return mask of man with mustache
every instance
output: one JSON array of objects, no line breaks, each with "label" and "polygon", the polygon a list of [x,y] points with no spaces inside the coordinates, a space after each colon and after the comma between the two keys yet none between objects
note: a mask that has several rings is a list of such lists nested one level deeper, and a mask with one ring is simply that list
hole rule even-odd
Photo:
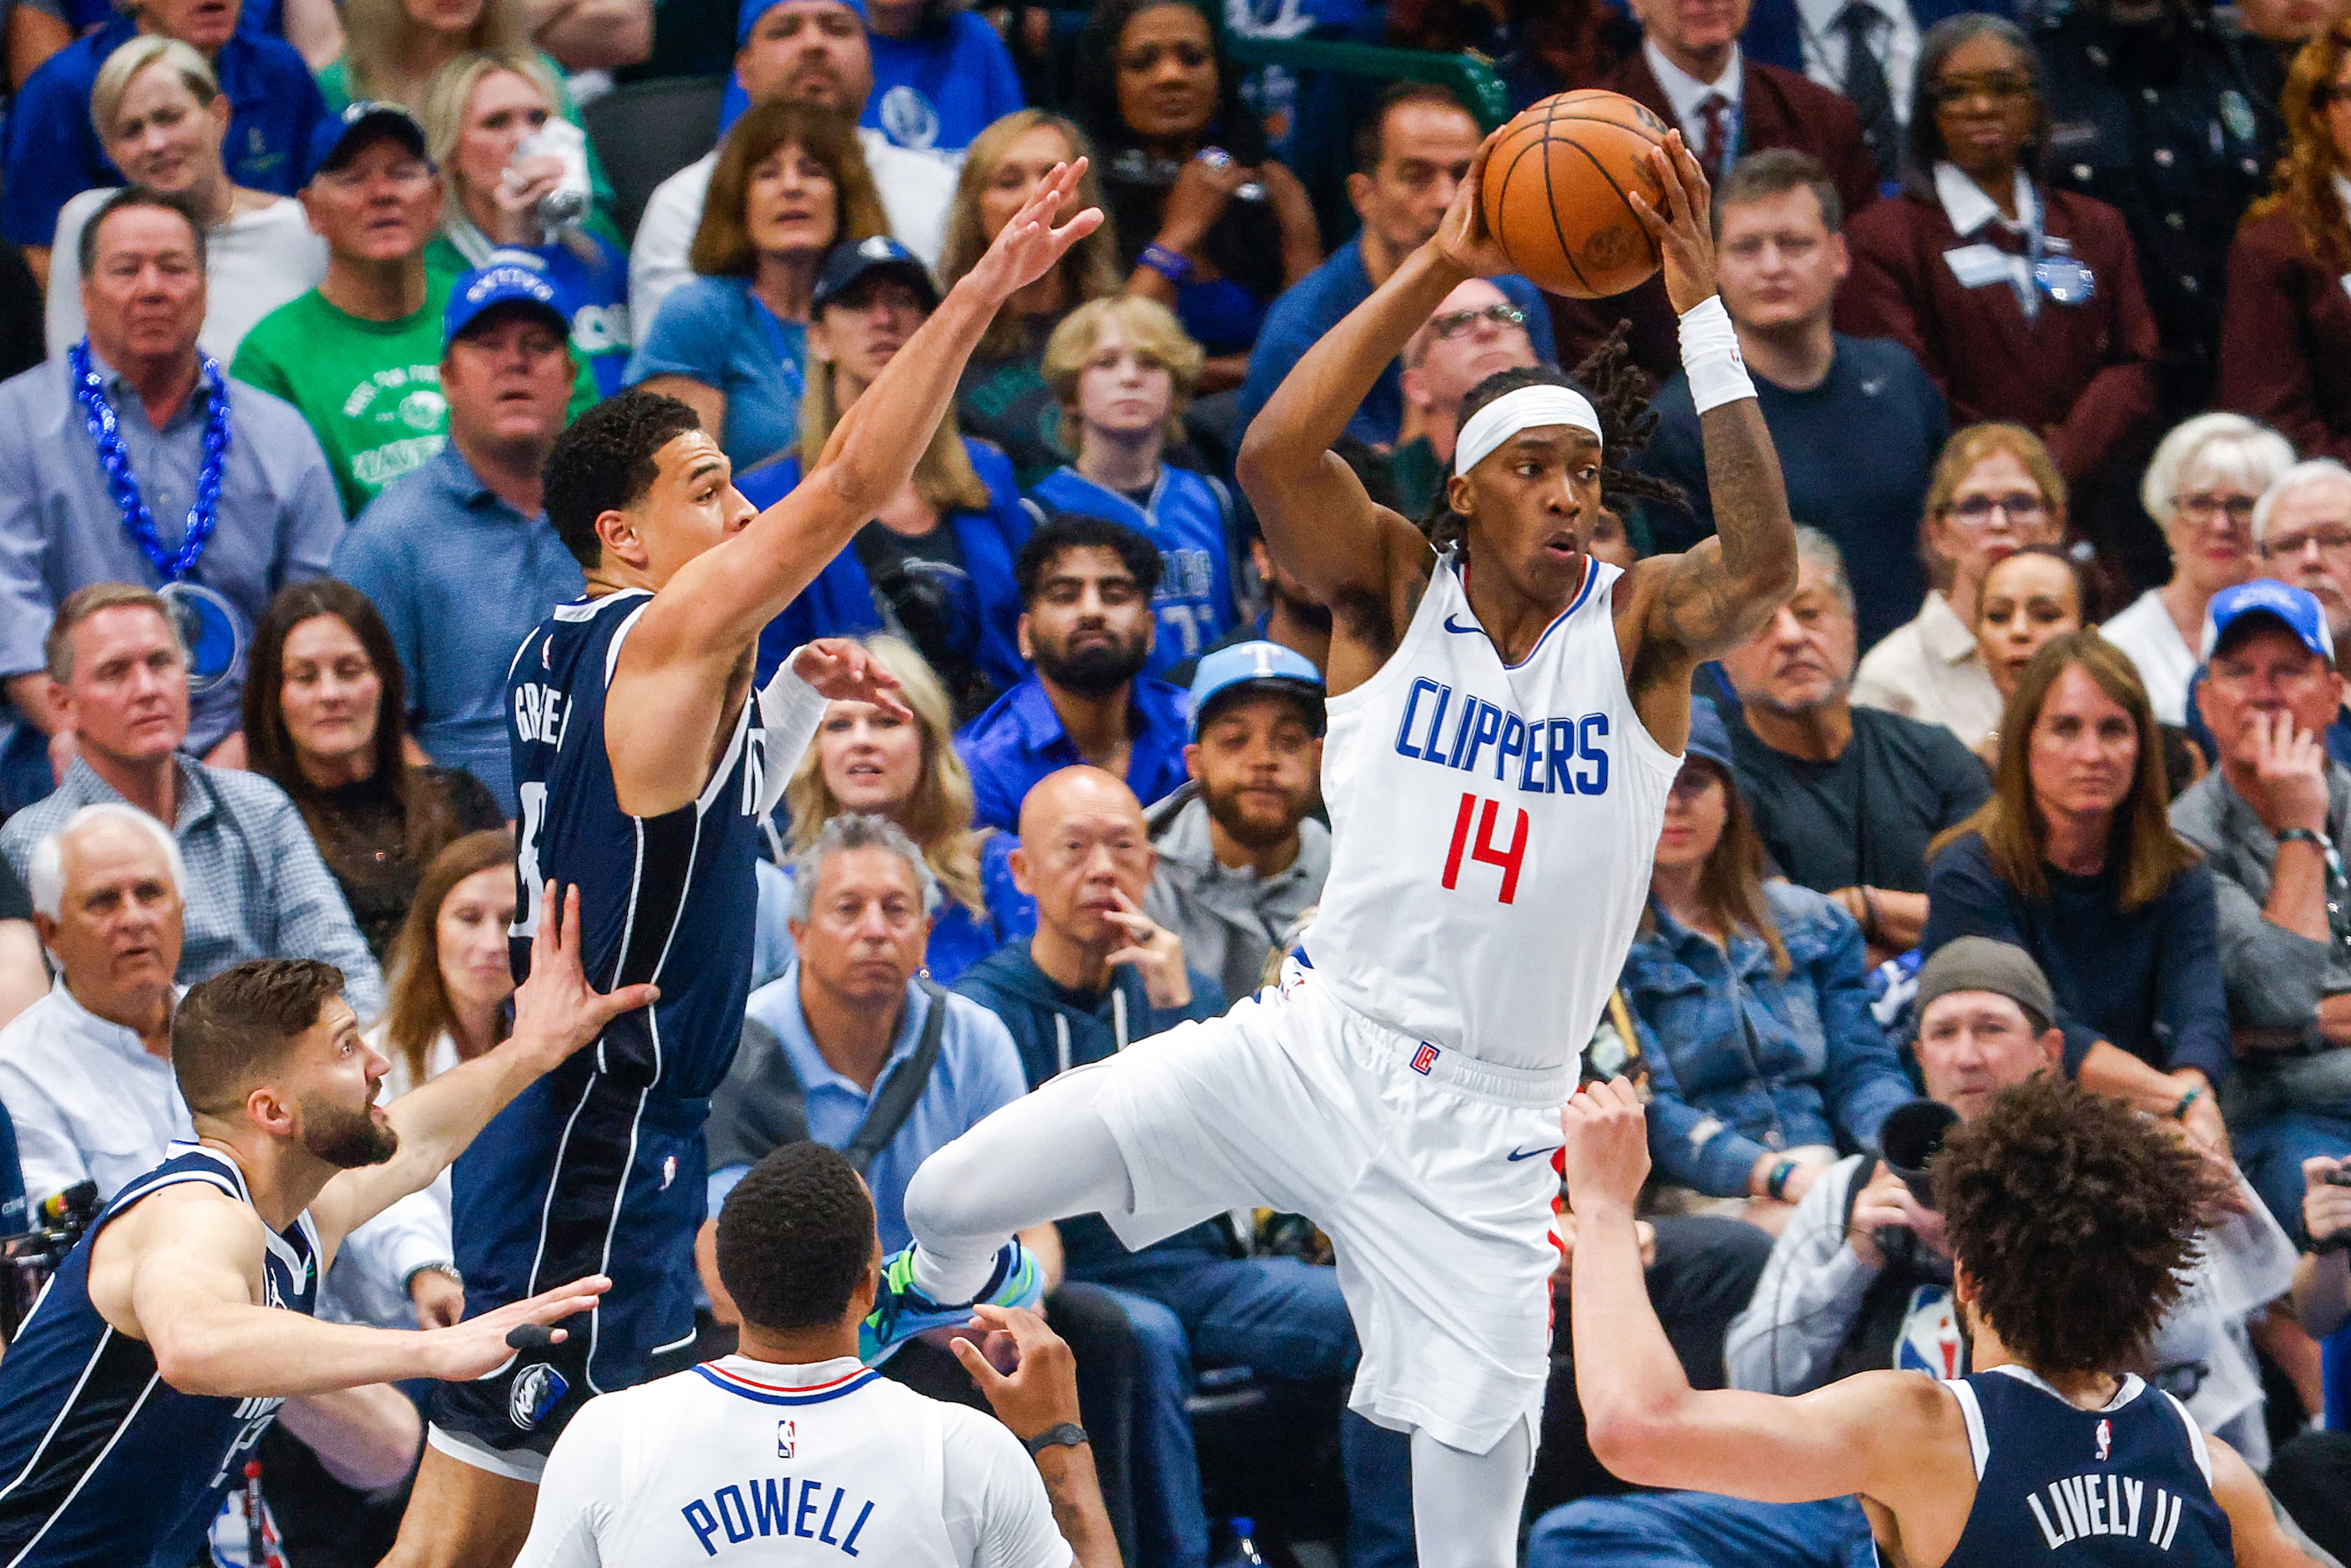
[{"label": "man with mustache", "polygon": [[1089,763],[1119,777],[1146,806],[1165,798],[1186,781],[1184,751],[1189,738],[1185,692],[1179,687],[1142,674],[1155,636],[1152,601],[1163,565],[1151,541],[1122,524],[1080,514],[1052,517],[1033,532],[1015,564],[1024,610],[1019,626],[1019,651],[1036,671],[957,733],[956,744],[973,777],[976,826],[1016,831],[1024,798],[1038,780],[1063,768]]},{"label": "man with mustache", "polygon": [[1880,710],[1855,707],[1849,698],[1856,661],[1854,600],[1837,545],[1815,528],[1797,528],[1799,575],[1796,590],[1759,634],[1721,658],[1738,705],[1724,705],[1740,785],[1774,864],[1792,882],[1831,894],[1860,925],[1876,961],[1917,946],[1927,915],[1925,849],[1935,835],[1973,812],[1990,794],[1985,769],[1948,730]]}]

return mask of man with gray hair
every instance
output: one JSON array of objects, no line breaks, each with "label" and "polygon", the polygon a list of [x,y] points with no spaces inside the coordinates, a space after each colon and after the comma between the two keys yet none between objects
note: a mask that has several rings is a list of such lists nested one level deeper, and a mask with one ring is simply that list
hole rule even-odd
[{"label": "man with gray hair", "polygon": [[1722,706],[1736,757],[1738,783],[1756,828],[1778,869],[1794,883],[1830,894],[1860,925],[1876,962],[1917,946],[1927,915],[1926,849],[1932,838],[1973,812],[1989,796],[1989,780],[1980,763],[1945,728],[1880,710],[1855,707],[1849,697],[1857,659],[1854,601],[1838,546],[1816,528],[1798,527],[1798,585],[1764,630],[1720,660],[1734,699]]},{"label": "man with gray hair", "polygon": [[[911,838],[876,814],[846,814],[833,818],[793,864],[790,929],[798,955],[781,977],[749,997],[742,1042],[727,1079],[713,1096],[707,1133],[710,1214],[758,1159],[781,1144],[810,1139],[845,1152],[867,1179],[885,1253],[908,1244],[903,1206],[905,1186],[924,1158],[1029,1089],[1019,1054],[1004,1024],[980,1003],[939,990],[923,973],[927,936],[941,896],[935,877]],[[1059,1242],[1048,1225],[1025,1237],[1050,1280],[1058,1276]],[[711,1222],[705,1222],[696,1255],[715,1303],[726,1304],[713,1265]]]}]

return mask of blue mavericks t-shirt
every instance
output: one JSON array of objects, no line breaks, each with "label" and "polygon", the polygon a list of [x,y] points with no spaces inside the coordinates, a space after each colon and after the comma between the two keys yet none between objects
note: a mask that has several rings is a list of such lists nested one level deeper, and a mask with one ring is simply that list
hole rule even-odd
[{"label": "blue mavericks t-shirt", "polygon": [[893,144],[914,151],[960,154],[987,124],[1025,106],[1019,78],[1007,47],[987,20],[970,11],[957,11],[906,40],[869,34],[874,79],[860,124],[882,131]]},{"label": "blue mavericks t-shirt", "polygon": [[1161,553],[1164,573],[1153,599],[1157,637],[1144,673],[1155,677],[1212,645],[1238,619],[1232,579],[1231,502],[1228,494],[1216,479],[1164,464],[1151,494],[1142,501],[1096,484],[1064,465],[1030,492],[1031,503],[1043,513],[1089,515],[1125,524],[1149,538]]},{"label": "blue mavericks t-shirt", "polygon": [[[99,31],[78,39],[43,64],[26,81],[7,115],[5,143],[5,191],[0,191],[0,235],[17,245],[47,247],[53,243],[59,212],[70,198],[86,189],[123,184],[123,176],[103,152],[90,120],[90,93],[101,66],[110,52],[138,35],[134,20],[120,16]],[[277,38],[254,37],[241,31],[225,44],[214,66],[231,107],[231,122],[221,150],[232,183],[285,196],[298,192],[310,172],[304,166],[313,129],[328,113],[324,99],[299,52]]]}]

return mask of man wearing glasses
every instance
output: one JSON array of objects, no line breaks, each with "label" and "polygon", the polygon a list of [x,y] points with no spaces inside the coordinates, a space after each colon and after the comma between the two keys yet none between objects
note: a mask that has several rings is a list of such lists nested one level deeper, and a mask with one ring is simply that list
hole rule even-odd
[{"label": "man wearing glasses", "polygon": [[[444,317],[455,277],[427,272],[423,251],[442,223],[444,185],[426,153],[423,128],[410,111],[396,103],[360,100],[319,125],[310,152],[314,175],[299,194],[310,226],[328,245],[330,262],[320,286],[265,317],[244,339],[231,369],[233,377],[291,402],[315,429],[335,476],[346,514],[353,519],[381,490],[437,455],[447,441],[447,409],[439,386]],[[580,361],[569,413],[573,417],[599,400],[592,372]]]},{"label": "man wearing glasses", "polygon": [[[2327,754],[2322,737],[2340,721],[2344,689],[2331,622],[2344,616],[2339,578],[2331,601],[2273,579],[2257,579],[2214,596],[2204,638],[2205,670],[2194,701],[2219,745],[2219,765],[2171,806],[2172,827],[2202,853],[2215,878],[2220,956],[2239,1062],[2225,1108],[2236,1159],[2281,1225],[2302,1237],[2303,1159],[2351,1155],[2351,908],[2339,847],[2351,840],[2351,770]],[[2283,479],[2262,500],[2271,523],[2298,497],[2329,502],[2333,514],[2299,535],[2304,559],[2332,554],[2336,573],[2351,549],[2351,476],[2335,468],[2279,497]],[[2269,565],[2284,575],[2294,563],[2274,556]]]},{"label": "man wearing glasses", "polygon": [[1541,362],[1528,331],[1529,315],[1491,279],[1472,277],[1452,290],[1407,343],[1400,358],[1405,416],[1389,466],[1396,486],[1398,509],[1407,517],[1419,517],[1435,502],[1451,471],[1462,403],[1470,390],[1488,376],[1506,369],[1531,367]]},{"label": "man wearing glasses", "polygon": [[[1910,351],[1891,339],[1848,337],[1831,329],[1836,294],[1849,269],[1838,190],[1821,163],[1807,153],[1783,148],[1752,153],[1735,163],[1717,192],[1718,283],[1782,465],[1792,516],[1831,536],[1844,554],[1853,591],[1859,646],[1865,651],[1917,612],[1928,588],[1917,549],[1917,527],[1933,465],[1949,431],[1945,402]],[[1715,531],[1698,422],[1686,377],[1677,374],[1654,402],[1660,422],[1640,465],[1682,486],[1693,498],[1690,515],[1652,507],[1650,520],[1658,550],[1685,551]]]}]

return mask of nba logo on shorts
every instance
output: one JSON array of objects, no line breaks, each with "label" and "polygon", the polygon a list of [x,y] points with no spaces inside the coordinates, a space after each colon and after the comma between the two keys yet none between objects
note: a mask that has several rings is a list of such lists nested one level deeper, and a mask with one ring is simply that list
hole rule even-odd
[{"label": "nba logo on shorts", "polygon": [[568,1382],[549,1364],[539,1363],[527,1366],[518,1373],[510,1391],[509,1414],[515,1425],[523,1430],[531,1430],[547,1416],[568,1391]]},{"label": "nba logo on shorts", "polygon": [[1413,1071],[1424,1076],[1429,1074],[1440,1053],[1439,1050],[1432,1044],[1422,1042],[1411,1059],[1410,1065]]},{"label": "nba logo on shorts", "polygon": [[796,1458],[796,1423],[789,1419],[778,1420],[777,1443],[778,1458],[784,1459],[790,1459]]}]

